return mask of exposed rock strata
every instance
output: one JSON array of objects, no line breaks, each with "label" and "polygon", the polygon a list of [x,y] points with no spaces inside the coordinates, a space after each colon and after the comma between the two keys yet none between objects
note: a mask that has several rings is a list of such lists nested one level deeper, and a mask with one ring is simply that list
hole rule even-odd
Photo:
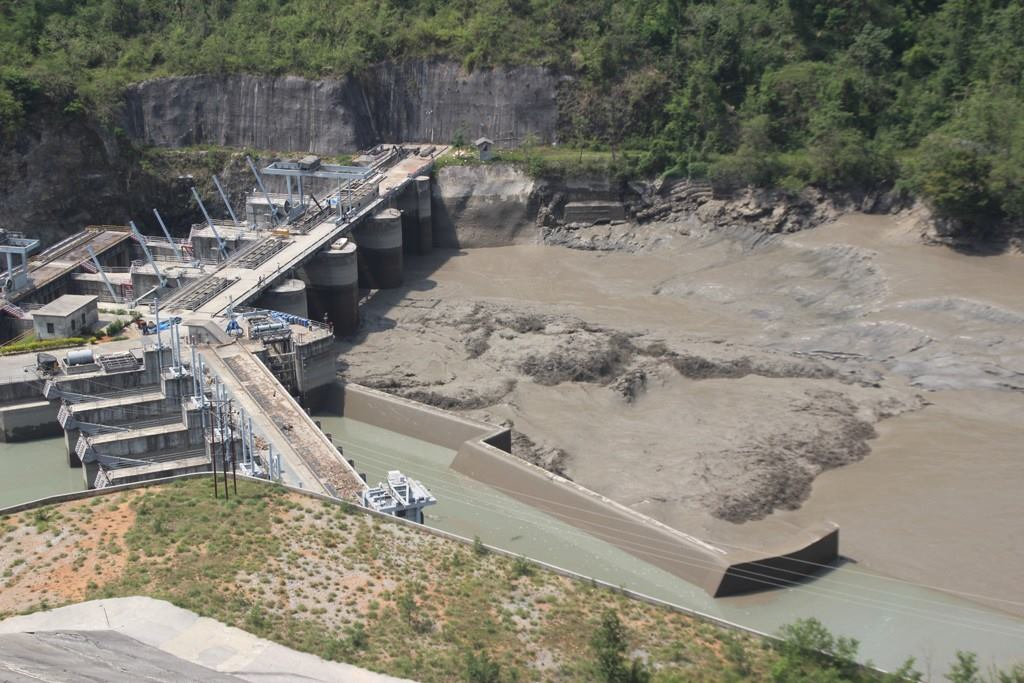
[{"label": "exposed rock strata", "polygon": [[448,144],[458,136],[468,141],[483,135],[505,144],[514,144],[531,134],[544,143],[556,140],[557,109],[555,95],[560,79],[551,70],[535,67],[496,68],[467,72],[456,63],[444,62],[382,63],[359,77],[314,80],[292,76],[261,76],[245,74],[207,75],[155,79],[135,85],[127,92],[123,127],[132,139],[148,144],[173,147],[207,144],[331,154],[365,148],[384,142],[416,141]]}]

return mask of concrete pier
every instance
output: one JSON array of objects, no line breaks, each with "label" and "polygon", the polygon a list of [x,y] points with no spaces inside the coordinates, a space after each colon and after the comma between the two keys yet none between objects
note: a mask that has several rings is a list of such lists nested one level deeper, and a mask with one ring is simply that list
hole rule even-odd
[{"label": "concrete pier", "polygon": [[353,235],[358,246],[359,278],[360,287],[366,289],[390,289],[400,287],[403,281],[402,214],[396,209],[383,209],[353,229]]},{"label": "concrete pier", "polygon": [[431,180],[429,176],[418,176],[415,180],[417,199],[418,233],[418,253],[424,254],[432,252],[433,242],[433,228],[431,204]]},{"label": "concrete pier", "polygon": [[346,238],[333,243],[327,250],[321,252],[306,264],[305,269],[310,282],[310,309],[312,318],[319,321],[327,320],[333,325],[335,338],[347,337],[355,333],[359,323],[359,273],[357,247],[355,243]]},{"label": "concrete pier", "polygon": [[297,279],[287,279],[276,285],[263,294],[257,305],[262,308],[278,311],[303,318],[309,317],[306,287],[305,283]]}]

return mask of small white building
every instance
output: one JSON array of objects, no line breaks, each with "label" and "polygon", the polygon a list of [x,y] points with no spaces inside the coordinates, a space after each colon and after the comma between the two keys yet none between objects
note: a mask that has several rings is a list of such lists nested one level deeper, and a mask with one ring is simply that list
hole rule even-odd
[{"label": "small white building", "polygon": [[41,340],[83,336],[89,333],[99,319],[97,304],[98,297],[90,295],[69,295],[61,297],[32,312],[33,323],[37,338]]},{"label": "small white building", "polygon": [[493,142],[490,138],[482,137],[475,140],[474,144],[478,150],[480,161],[487,161],[491,159],[493,155]]}]

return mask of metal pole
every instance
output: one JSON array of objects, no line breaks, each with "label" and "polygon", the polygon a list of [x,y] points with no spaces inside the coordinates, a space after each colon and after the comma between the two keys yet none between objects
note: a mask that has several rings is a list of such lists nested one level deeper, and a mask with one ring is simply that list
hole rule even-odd
[{"label": "metal pole", "polygon": [[159,311],[159,298],[157,295],[154,299],[154,304],[156,327],[156,334],[157,338],[155,346],[157,352],[158,374],[162,374],[162,351],[163,347],[161,335]]},{"label": "metal pole", "polygon": [[[217,477],[216,454],[216,430],[212,427],[214,415],[210,415],[209,424],[211,425],[210,432],[210,448],[211,464],[213,479],[215,498],[219,498],[219,493],[218,491],[219,485]],[[204,401],[203,411],[205,415],[207,408],[205,402]],[[210,409],[212,413],[212,405]]]},{"label": "metal pole", "polygon": [[196,349],[194,344],[190,347],[191,357],[191,370],[193,378],[193,396],[199,396],[198,375],[197,370]]},{"label": "metal pole", "polygon": [[253,431],[252,419],[250,416],[248,419],[248,425],[247,436],[249,443],[249,460],[250,464],[254,464],[254,447],[255,447]]},{"label": "metal pole", "polygon": [[236,226],[239,225],[237,218],[234,212],[226,194],[218,179],[215,175],[211,177],[226,207],[233,222]]},{"label": "metal pole", "polygon": [[172,353],[172,357],[176,371],[178,376],[180,376],[182,366],[180,348],[180,330],[176,319],[172,317],[171,327],[172,339],[171,337]]},{"label": "metal pole", "polygon": [[166,280],[158,268],[155,261],[146,244],[145,238],[136,227],[133,221],[130,221],[130,226],[133,232],[136,236],[143,250],[148,262],[151,264],[158,278],[159,286],[163,288],[166,284]]},{"label": "metal pole", "polygon": [[235,460],[235,452],[233,434],[233,417],[231,403],[231,399],[228,402],[228,412],[227,416],[228,422],[228,430],[230,437],[230,441],[228,446],[230,454],[232,479],[232,483],[234,492],[237,496],[237,486]]},{"label": "metal pole", "polygon": [[227,259],[227,253],[223,242],[198,193],[194,185],[191,189],[192,193],[198,204],[207,222],[217,241],[219,250],[223,259]]},{"label": "metal pole", "polygon": [[222,428],[221,432],[222,452],[222,469],[223,473],[225,498],[228,499],[229,494],[228,489],[227,466],[228,448],[229,448],[228,443],[230,436],[225,431],[226,418],[224,413],[225,409],[224,405],[222,404],[222,417],[221,422]]},{"label": "metal pole", "polygon": [[272,201],[264,185],[261,177],[251,158],[246,155],[246,159],[256,179],[258,185],[267,202],[269,207],[272,226],[276,227],[277,223],[276,216],[277,210]]},{"label": "metal pole", "polygon": [[183,255],[180,249],[171,236],[159,212],[154,207],[153,212],[161,228],[179,259],[184,261]]},{"label": "metal pole", "polygon": [[[97,269],[111,296],[114,304],[119,303],[118,298],[100,263],[97,258],[91,245],[87,245],[87,250],[94,265]],[[8,254],[8,259],[10,259],[11,254]]]}]

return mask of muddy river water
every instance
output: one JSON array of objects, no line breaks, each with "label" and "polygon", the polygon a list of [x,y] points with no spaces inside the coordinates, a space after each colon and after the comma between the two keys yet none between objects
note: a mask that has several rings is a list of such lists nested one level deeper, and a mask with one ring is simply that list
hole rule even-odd
[{"label": "muddy river water", "polygon": [[[839,524],[844,568],[779,604],[776,594],[747,600],[742,624],[757,625],[762,607],[780,623],[804,614],[827,613],[829,625],[863,640],[869,655],[880,663],[908,653],[935,664],[957,647],[979,647],[1002,661],[1021,660],[1024,647],[1018,616],[1024,615],[1024,528],[1021,490],[1024,478],[1024,259],[1014,254],[979,256],[922,244],[914,230],[894,217],[851,215],[819,229],[782,237],[745,234],[678,236],[640,253],[592,252],[527,244],[443,253],[412,263],[408,290],[369,303],[366,336],[341,352],[350,378],[371,384],[388,373],[408,376],[406,396],[430,395],[475,417],[510,422],[533,439],[569,453],[567,473],[578,482],[679,528],[722,543],[754,548],[762,537],[826,518]],[[738,525],[708,512],[708,489],[747,486],[742,473],[721,464],[736,452],[770,450],[780,436],[756,433],[768,421],[781,430],[807,431],[806,419],[817,420],[819,390],[809,389],[815,380],[757,371],[744,377],[681,378],[648,368],[646,390],[627,406],[598,382],[528,382],[501,343],[542,346],[545,340],[500,323],[482,355],[468,359],[461,342],[473,325],[459,323],[460,311],[444,307],[454,300],[494,308],[497,321],[510,310],[571,316],[595,325],[676,342],[679,349],[737,346],[749,355],[762,351],[827,363],[844,381],[827,380],[825,394],[842,394],[851,411],[874,425],[864,452],[836,467],[815,465],[810,492]],[[934,628],[908,623],[883,607],[891,599],[909,611],[915,602],[931,609]],[[474,394],[459,382],[486,383],[492,374],[512,379],[493,396]],[[816,591],[849,603],[828,609]],[[900,654],[883,644],[901,629]],[[835,445],[823,438],[809,441],[819,451]],[[1000,641],[1001,655],[989,649],[986,638]],[[938,637],[944,628],[956,638]]]}]

